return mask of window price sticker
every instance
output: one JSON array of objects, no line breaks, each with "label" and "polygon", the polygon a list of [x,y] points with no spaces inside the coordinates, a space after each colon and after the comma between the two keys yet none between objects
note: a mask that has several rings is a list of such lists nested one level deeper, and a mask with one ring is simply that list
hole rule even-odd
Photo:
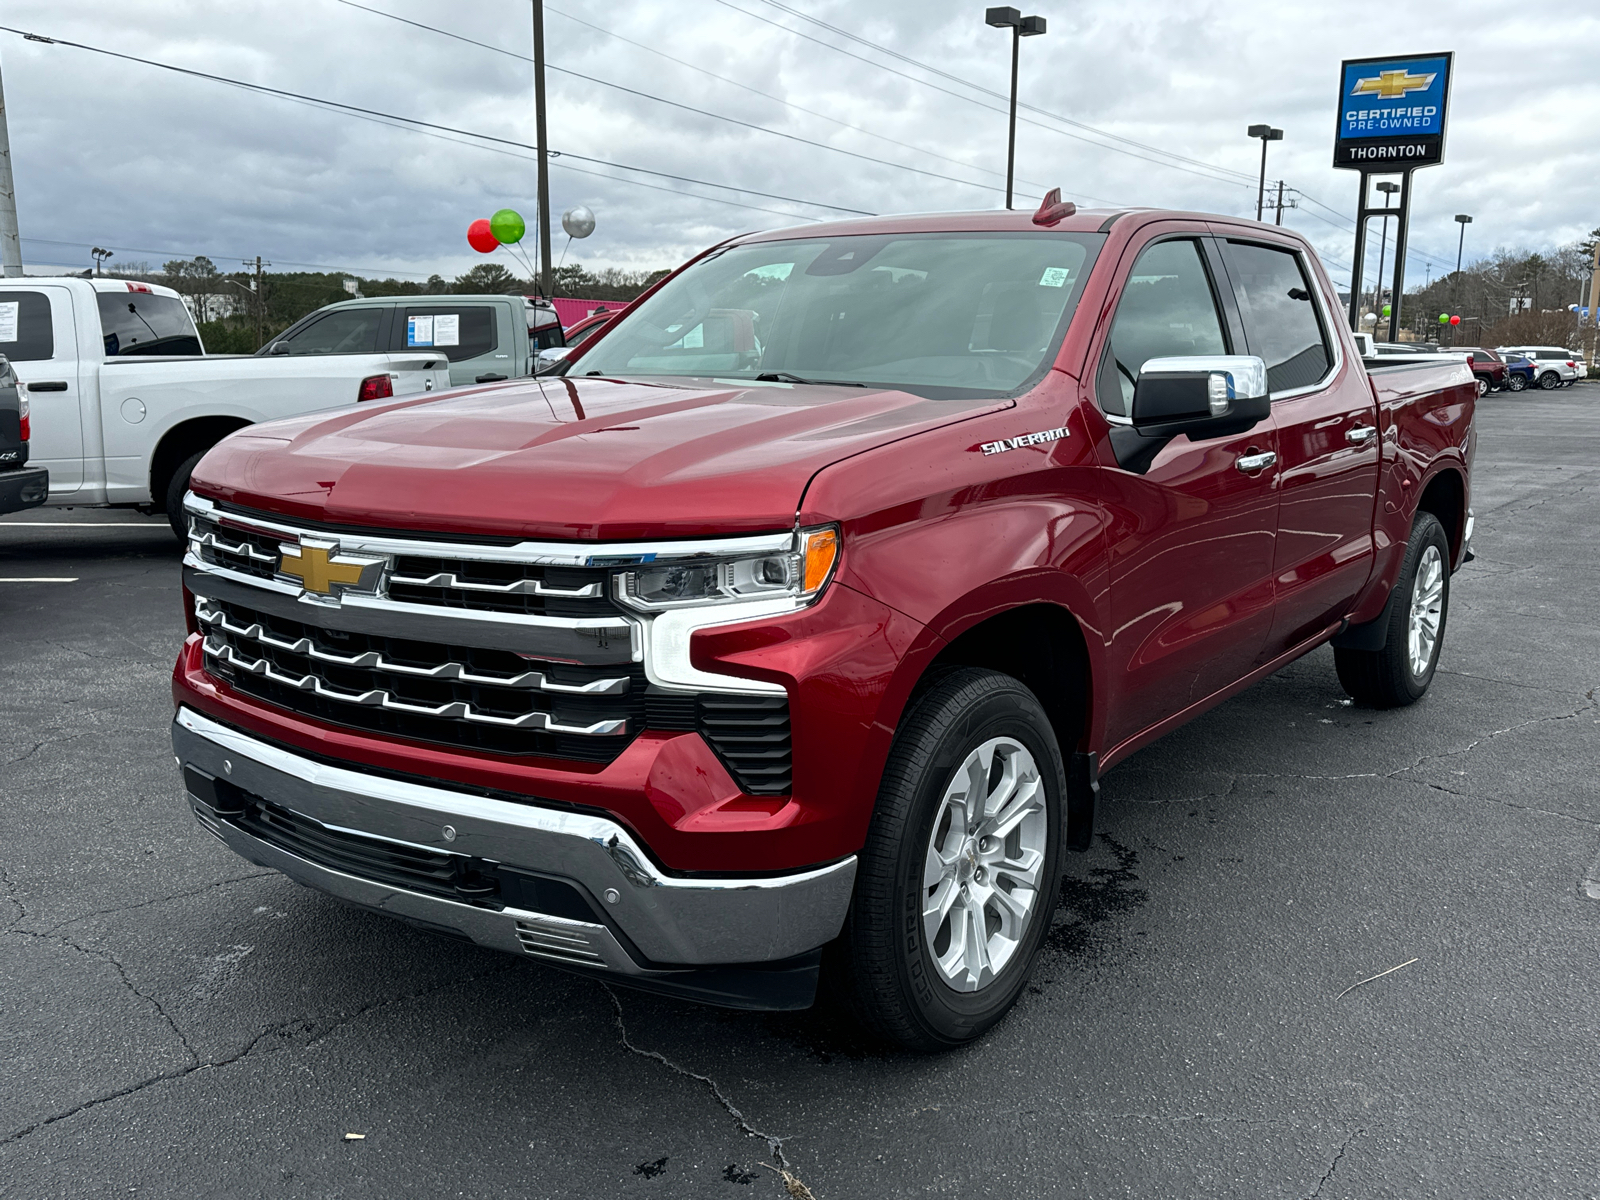
[{"label": "window price sticker", "polygon": [[1058,288],[1065,286],[1070,276],[1069,269],[1060,267],[1051,267],[1045,269],[1038,286]]},{"label": "window price sticker", "polygon": [[20,302],[12,301],[10,302],[0,302],[0,343],[13,343],[18,341],[18,327]]}]

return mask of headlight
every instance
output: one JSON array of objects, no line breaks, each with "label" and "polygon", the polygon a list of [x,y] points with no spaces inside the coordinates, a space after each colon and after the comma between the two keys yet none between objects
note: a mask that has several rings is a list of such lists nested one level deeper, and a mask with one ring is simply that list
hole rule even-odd
[{"label": "headlight", "polygon": [[818,596],[830,577],[838,555],[839,535],[834,527],[798,531],[788,549],[720,558],[711,557],[662,561],[637,567],[617,576],[617,596],[625,603],[641,610],[652,611],[790,596],[802,602]]}]

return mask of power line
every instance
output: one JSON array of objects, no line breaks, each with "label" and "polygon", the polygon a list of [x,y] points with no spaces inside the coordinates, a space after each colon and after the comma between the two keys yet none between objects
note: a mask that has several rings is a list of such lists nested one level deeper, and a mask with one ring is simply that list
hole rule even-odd
[{"label": "power line", "polygon": [[[998,92],[850,32],[776,0],[761,0],[771,7],[825,29],[837,35],[943,78],[997,99],[1009,101],[1008,94]],[[1107,139],[1155,153],[1208,170],[1237,176],[1241,182],[1254,186],[1255,180],[1249,173],[1222,167],[1128,138],[1019,100],[1019,107]]]},{"label": "power line", "polygon": [[[352,114],[399,123],[419,129],[439,131],[506,146],[537,151],[537,146],[526,143],[344,103],[213,74],[69,40],[53,38],[1,25],[0,31],[17,34],[30,41],[66,46],[247,90]],[[854,215],[872,216],[871,212],[732,185],[723,184],[571,153],[551,150],[551,155],[635,173]]]},{"label": "power line", "polygon": [[[878,166],[884,166],[951,183],[991,191],[1001,191],[997,187],[867,155],[701,108],[664,98],[610,81],[547,63],[544,69],[612,89],[636,97],[768,135],[842,155]],[[353,0],[337,0],[341,4],[526,62],[533,62],[530,57],[468,37],[357,3]]]},{"label": "power line", "polygon": [[[740,7],[729,0],[713,0],[719,5],[860,62],[989,111],[1005,114],[1009,111],[940,86],[928,80],[916,77]],[[1228,176],[1217,175],[1162,159],[1154,158],[1120,146],[1094,141],[1080,134],[1019,116],[1020,122],[1103,149],[1110,150],[1168,168],[1182,171],[1218,182],[1254,188],[1254,181],[1246,182],[1229,169],[1212,167],[1203,163],[1207,171],[1228,171]],[[1171,152],[1155,151],[1164,155]]]}]

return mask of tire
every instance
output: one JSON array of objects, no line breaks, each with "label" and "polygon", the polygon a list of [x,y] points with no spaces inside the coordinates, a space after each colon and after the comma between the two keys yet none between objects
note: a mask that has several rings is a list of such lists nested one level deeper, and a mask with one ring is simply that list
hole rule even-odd
[{"label": "tire", "polygon": [[[1386,642],[1382,650],[1369,652],[1335,647],[1335,662],[1339,680],[1349,695],[1358,702],[1379,709],[1403,707],[1422,699],[1435,674],[1448,616],[1450,577],[1449,544],[1442,525],[1433,514],[1421,511],[1414,522],[1400,576],[1391,595]],[[1431,625],[1431,642],[1426,633]]]},{"label": "tire", "polygon": [[174,533],[180,541],[187,541],[188,535],[187,520],[183,510],[183,499],[188,489],[192,472],[206,451],[202,450],[185,459],[178,467],[169,481],[164,498],[165,510]]},{"label": "tire", "polygon": [[[839,954],[850,1008],[871,1034],[902,1047],[926,1053],[950,1049],[980,1037],[1010,1010],[1030,975],[1056,905],[1064,829],[1065,772],[1051,724],[1034,695],[1016,679],[993,671],[963,667],[944,676],[919,698],[902,721],[882,779],[866,846],[860,855],[854,895]],[[1026,806],[1017,824],[997,842],[978,837],[961,796],[976,797],[1000,806],[985,822],[1014,813],[1009,804]],[[929,884],[929,863],[942,873]],[[977,777],[979,787],[962,786]]]},{"label": "tire", "polygon": [[1508,391],[1519,392],[1528,388],[1528,381],[1522,374],[1518,373],[1509,375],[1505,385]]},{"label": "tire", "polygon": [[1559,375],[1555,372],[1551,371],[1540,375],[1538,379],[1538,386],[1544,390],[1554,390],[1560,387],[1562,382]]},{"label": "tire", "polygon": [[1488,394],[1491,389],[1490,381],[1485,376],[1476,376],[1477,393],[1480,398]]}]

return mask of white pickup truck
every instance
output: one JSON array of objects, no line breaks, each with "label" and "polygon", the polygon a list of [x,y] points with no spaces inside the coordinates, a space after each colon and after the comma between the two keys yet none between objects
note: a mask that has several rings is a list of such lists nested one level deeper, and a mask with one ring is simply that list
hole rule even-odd
[{"label": "white pickup truck", "polygon": [[449,388],[449,362],[442,353],[424,350],[273,356],[206,356],[196,328],[178,293],[167,287],[115,279],[27,277],[0,283],[0,350],[26,388],[32,419],[31,465],[49,470],[49,505],[142,506],[177,514],[194,463],[222,437],[248,424],[384,398]]}]

